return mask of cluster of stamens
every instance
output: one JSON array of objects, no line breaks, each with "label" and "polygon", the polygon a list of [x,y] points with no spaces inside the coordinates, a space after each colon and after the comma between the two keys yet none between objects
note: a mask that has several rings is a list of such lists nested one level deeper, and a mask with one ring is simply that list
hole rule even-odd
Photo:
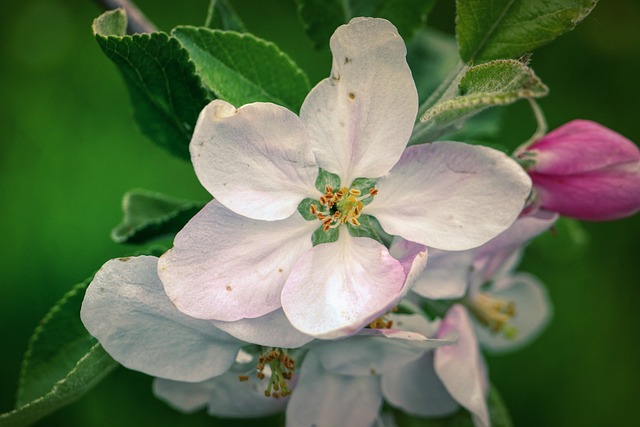
[{"label": "cluster of stamens", "polygon": [[515,303],[497,298],[494,298],[483,292],[478,292],[469,306],[478,320],[489,329],[492,333],[496,334],[502,332],[506,338],[513,339],[517,332],[515,328],[509,325],[509,321],[516,315]]},{"label": "cluster of stamens", "polygon": [[[267,375],[264,373],[265,367],[269,366],[270,372],[269,382],[264,393],[266,397],[280,398],[291,394],[291,390],[288,386],[287,381],[291,380],[295,366],[295,360],[287,355],[285,351],[280,349],[273,349],[265,354],[261,354],[258,359],[258,363],[256,369],[256,377],[263,380]],[[245,375],[239,377],[239,381],[245,381],[250,378]]]},{"label": "cluster of stamens", "polygon": [[390,316],[392,312],[397,312],[399,308],[394,307],[391,311],[377,318],[367,325],[371,329],[388,329],[392,328],[394,323]]},{"label": "cluster of stamens", "polygon": [[375,188],[369,188],[369,194],[363,196],[360,190],[343,187],[334,193],[332,186],[327,185],[325,188],[325,194],[320,197],[319,202],[319,207],[314,204],[310,204],[310,213],[316,216],[318,220],[322,221],[322,226],[324,231],[328,231],[339,226],[339,225],[349,223],[354,226],[360,226],[358,219],[364,206],[363,200],[367,198],[375,196],[379,191]]}]

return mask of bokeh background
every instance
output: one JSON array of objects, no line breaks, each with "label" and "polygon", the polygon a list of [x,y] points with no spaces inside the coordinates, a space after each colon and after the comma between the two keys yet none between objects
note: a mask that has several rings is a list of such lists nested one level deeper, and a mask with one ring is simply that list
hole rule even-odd
[{"label": "bokeh background", "polygon": [[[91,20],[101,13],[100,5],[89,0],[31,0],[22,2],[4,2],[0,16],[0,242],[0,413],[12,408],[21,358],[33,329],[46,312],[71,286],[85,279],[110,258],[131,253],[136,248],[112,244],[108,233],[120,221],[120,196],[130,188],[145,188],[184,198],[207,199],[189,164],[175,159],[143,138],[132,119],[128,95],[115,66],[102,54],[90,31]],[[533,272],[547,284],[556,312],[549,329],[531,346],[515,354],[488,357],[491,377],[509,406],[516,426],[638,426],[637,400],[640,377],[640,215],[614,222],[585,224],[571,239],[567,230],[544,238],[530,248],[521,269]],[[578,28],[536,51],[531,65],[552,91],[541,103],[552,129],[576,117],[595,120],[640,143],[639,99],[640,95],[640,3],[635,0],[610,0],[602,3]],[[183,416],[155,399],[150,392],[151,378],[119,368],[84,398],[37,424],[41,426],[173,426],[240,425],[244,423],[216,422],[202,413]],[[330,63],[329,51],[315,52],[301,30],[293,0],[231,0],[252,33],[275,42],[306,70],[313,84],[328,75]],[[179,24],[203,24],[208,0],[165,2],[140,0],[138,4],[163,31]],[[513,147],[528,137],[535,128],[525,101],[506,109],[501,143]],[[441,1],[430,16],[429,26],[453,33],[454,2]]]}]

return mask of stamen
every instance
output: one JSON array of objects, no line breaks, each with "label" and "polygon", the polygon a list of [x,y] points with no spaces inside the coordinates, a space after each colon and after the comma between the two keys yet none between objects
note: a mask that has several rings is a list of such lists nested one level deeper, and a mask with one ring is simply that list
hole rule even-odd
[{"label": "stamen", "polygon": [[370,188],[369,191],[370,196],[376,196],[378,193],[378,189],[376,188]]},{"label": "stamen", "polygon": [[349,192],[351,196],[360,196],[361,194],[360,190],[356,189],[350,189]]},{"label": "stamen", "polygon": [[514,339],[518,331],[513,326],[509,325],[510,319],[516,315],[515,303],[492,297],[487,294],[482,292],[478,292],[473,299],[469,301],[469,307],[480,323],[487,327],[492,333],[496,334],[500,332],[508,339]]}]

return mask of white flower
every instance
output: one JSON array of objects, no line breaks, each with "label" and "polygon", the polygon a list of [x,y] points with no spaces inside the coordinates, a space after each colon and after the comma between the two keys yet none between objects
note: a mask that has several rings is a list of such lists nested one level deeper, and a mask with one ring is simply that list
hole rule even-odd
[{"label": "white flower", "polygon": [[[518,215],[530,190],[530,179],[512,159],[492,149],[452,142],[428,144],[405,148],[414,124],[418,106],[416,89],[405,59],[406,48],[393,25],[382,19],[357,18],[337,29],[330,42],[334,60],[331,77],[322,81],[307,95],[299,117],[282,107],[267,103],[256,103],[237,108],[219,99],[206,106],[198,120],[190,147],[194,167],[199,180],[215,198],[176,236],[173,249],[161,257],[158,271],[168,296],[181,311],[196,318],[229,321],[259,317],[281,309],[293,326],[309,336],[329,338],[352,334],[396,304],[406,291],[406,270],[380,242],[368,237],[357,237],[365,227],[359,223],[374,217],[386,232],[421,244],[454,251],[479,246],[508,227]],[[335,184],[326,188],[325,173],[320,174],[320,191],[316,188],[320,168],[337,176]],[[307,221],[297,209],[304,206],[311,218]],[[313,246],[312,235],[319,241],[330,241]]]}]

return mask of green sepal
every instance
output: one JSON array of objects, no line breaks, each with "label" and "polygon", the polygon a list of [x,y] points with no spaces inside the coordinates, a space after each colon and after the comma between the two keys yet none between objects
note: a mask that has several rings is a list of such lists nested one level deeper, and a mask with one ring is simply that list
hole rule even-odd
[{"label": "green sepal", "polygon": [[311,87],[306,74],[283,52],[274,44],[247,33],[242,34],[232,31],[213,30],[208,28],[187,26],[175,27],[171,34],[189,54],[191,60],[195,64],[197,72],[205,86],[220,99],[227,101],[237,107],[254,102],[271,102],[285,107],[297,113]]},{"label": "green sepal", "polygon": [[381,243],[388,248],[390,247],[393,239],[393,236],[385,232],[375,217],[368,215],[361,215],[358,219],[360,226],[355,226],[349,223],[345,224],[346,225],[351,236],[356,237],[369,237]]},{"label": "green sepal", "polygon": [[79,314],[85,290],[91,280],[88,279],[71,290],[51,309],[39,324],[31,338],[22,363],[17,394],[16,409],[0,415],[0,426],[25,426],[31,424],[79,398],[94,386],[119,365],[106,353],[97,341],[86,330],[81,322]]},{"label": "green sepal", "polygon": [[352,18],[361,16],[385,18],[394,24],[402,37],[408,40],[421,28],[425,26],[427,15],[435,4],[436,0],[296,0],[298,7],[298,15],[303,24],[305,32],[317,48],[326,47],[334,30],[339,26],[349,22]]},{"label": "green sepal", "polygon": [[117,66],[128,88],[133,108],[134,117],[141,130],[150,140],[169,151],[173,154],[186,160],[190,158],[188,147],[196,121],[201,110],[209,102],[209,97],[200,80],[186,50],[181,47],[177,40],[164,33],[125,35],[126,23],[126,14],[123,8],[104,13],[94,20],[93,29],[95,37],[103,51]]},{"label": "green sepal", "polygon": [[135,189],[129,191],[124,195],[122,203],[123,217],[122,222],[112,230],[111,237],[117,243],[130,243],[141,244],[153,239],[176,233],[200,210],[204,207],[205,203],[201,202],[176,199],[160,193],[145,190]]},{"label": "green sepal", "polygon": [[310,205],[315,203],[317,208],[318,206],[318,200],[316,200],[309,198],[305,198],[298,206],[298,211],[302,216],[305,220],[317,220],[317,217],[310,212]]},{"label": "green sepal", "polygon": [[[360,191],[362,196],[367,196],[370,189],[375,187],[377,180],[369,178],[356,178],[351,184],[350,189],[355,189]],[[371,197],[366,197],[362,199],[363,204],[367,205],[374,199]]]},{"label": "green sepal", "polygon": [[212,29],[218,29],[235,31],[240,32],[246,32],[247,28],[242,20],[228,0],[210,0],[207,17],[205,22],[205,26]]},{"label": "green sepal", "polygon": [[338,175],[327,171],[319,167],[319,172],[315,183],[315,187],[323,194],[325,193],[325,189],[328,184],[334,191],[338,191],[341,187],[341,181]]},{"label": "green sepal", "polygon": [[339,227],[329,229],[327,232],[323,230],[322,225],[317,229],[316,229],[312,235],[312,245],[314,246],[325,243],[331,243],[337,241],[339,237],[339,231],[340,233]]},{"label": "green sepal", "polygon": [[502,58],[516,58],[549,42],[566,32],[571,30],[588,15],[597,3],[597,0],[565,0],[543,1],[513,0],[492,0],[488,6],[487,0],[457,0],[456,30],[460,56],[466,62],[473,61],[477,63]]}]

